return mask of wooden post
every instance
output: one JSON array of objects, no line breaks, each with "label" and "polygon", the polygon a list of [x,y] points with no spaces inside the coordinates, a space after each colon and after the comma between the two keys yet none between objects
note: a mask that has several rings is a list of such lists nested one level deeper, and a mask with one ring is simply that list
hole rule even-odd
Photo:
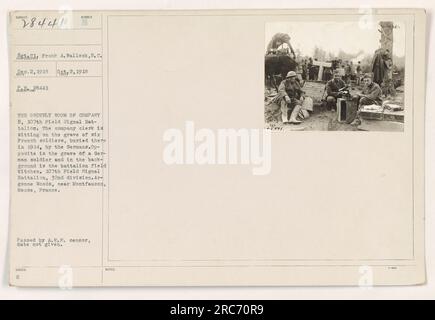
[{"label": "wooden post", "polygon": [[332,67],[332,63],[328,62],[313,61],[313,65],[318,66],[319,66],[318,81],[322,81],[323,77],[323,68],[326,67]]},{"label": "wooden post", "polygon": [[393,54],[393,32],[394,26],[393,22],[389,21],[383,21],[379,23],[379,24],[381,28],[379,31],[381,34],[380,44],[382,49],[386,50],[388,49],[392,58]]}]

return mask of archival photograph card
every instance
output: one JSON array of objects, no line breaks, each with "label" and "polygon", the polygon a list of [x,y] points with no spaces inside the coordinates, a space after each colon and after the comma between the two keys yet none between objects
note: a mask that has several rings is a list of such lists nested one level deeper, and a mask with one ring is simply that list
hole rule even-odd
[{"label": "archival photograph card", "polygon": [[9,13],[11,166],[10,237],[10,286],[88,287],[93,286],[342,286],[415,285],[425,283],[424,234],[424,116],[426,48],[426,13],[419,9],[326,9],[312,10],[138,11],[15,11]]}]

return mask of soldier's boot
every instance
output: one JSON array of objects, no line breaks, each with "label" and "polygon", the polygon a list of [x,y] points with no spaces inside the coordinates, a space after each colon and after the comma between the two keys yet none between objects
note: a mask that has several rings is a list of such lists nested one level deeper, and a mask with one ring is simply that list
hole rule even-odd
[{"label": "soldier's boot", "polygon": [[355,118],[350,125],[354,126],[358,126],[361,125],[361,121],[360,110],[358,110]]},{"label": "soldier's boot", "polygon": [[302,121],[297,120],[297,117],[302,107],[301,105],[295,105],[294,109],[293,109],[290,117],[290,121],[288,121],[292,124],[300,124]]},{"label": "soldier's boot", "polygon": [[281,110],[282,122],[285,124],[289,122],[288,117],[289,110],[288,107],[287,103],[284,99],[281,103]]}]

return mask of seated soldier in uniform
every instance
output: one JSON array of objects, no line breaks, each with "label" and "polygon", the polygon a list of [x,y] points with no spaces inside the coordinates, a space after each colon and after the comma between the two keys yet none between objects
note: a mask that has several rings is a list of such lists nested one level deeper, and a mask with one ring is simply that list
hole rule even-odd
[{"label": "seated soldier in uniform", "polygon": [[381,100],[382,91],[380,87],[377,83],[373,82],[372,74],[365,74],[362,81],[364,86],[361,94],[358,94],[359,101],[357,114],[355,120],[350,124],[355,125],[360,125],[361,123],[360,113],[362,108],[367,105],[371,105],[375,104],[378,105],[382,105],[382,98]]},{"label": "seated soldier in uniform", "polygon": [[[302,122],[296,119],[302,106],[302,102],[304,99],[304,93],[301,89],[299,82],[296,78],[297,76],[296,72],[290,70],[287,75],[285,80],[283,80],[279,86],[278,90],[278,94],[276,98],[276,102],[280,105],[282,114],[282,120],[284,124],[288,123],[293,124],[299,124]],[[289,115],[290,110],[291,111],[290,118]]]},{"label": "seated soldier in uniform", "polygon": [[346,85],[344,81],[342,80],[340,72],[337,70],[335,70],[333,79],[327,82],[326,87],[327,95],[326,99],[327,103],[327,108],[330,110],[335,110],[336,108],[337,98],[339,98],[341,94],[339,90],[345,87]]}]

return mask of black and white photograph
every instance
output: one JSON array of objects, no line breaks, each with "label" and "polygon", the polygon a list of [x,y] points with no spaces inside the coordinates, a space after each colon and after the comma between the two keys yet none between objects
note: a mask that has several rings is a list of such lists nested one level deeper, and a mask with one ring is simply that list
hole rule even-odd
[{"label": "black and white photograph", "polygon": [[292,22],[275,22],[266,24],[265,59],[265,88],[264,92],[265,110],[265,127],[272,130],[309,131],[396,131],[400,132],[404,131],[405,99],[405,38],[404,25],[397,21],[307,22]]}]

